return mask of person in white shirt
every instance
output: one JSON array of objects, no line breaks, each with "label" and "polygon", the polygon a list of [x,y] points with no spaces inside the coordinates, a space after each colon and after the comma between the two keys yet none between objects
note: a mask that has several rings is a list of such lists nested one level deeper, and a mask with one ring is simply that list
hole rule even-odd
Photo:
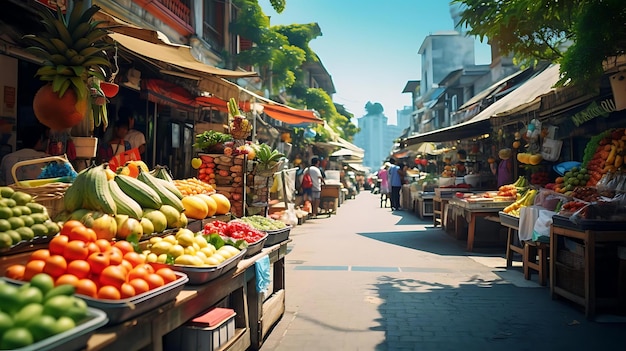
[{"label": "person in white shirt", "polygon": [[[22,144],[23,146],[21,149],[9,154],[5,155],[0,163],[0,183],[3,185],[7,185],[15,183],[12,173],[12,169],[15,164],[19,162],[29,160],[46,157],[49,156],[44,152],[39,150],[43,150],[43,133],[38,129],[23,134]],[[34,164],[16,168],[16,174],[17,180],[29,180],[36,179],[41,173],[44,164]]]},{"label": "person in white shirt", "polygon": [[124,139],[129,142],[132,148],[136,148],[139,150],[139,154],[143,157],[144,152],[146,147],[146,141],[145,136],[142,132],[135,129],[134,127],[135,123],[135,119],[133,114],[131,110],[122,106],[117,114],[120,119],[128,119],[129,129]]},{"label": "person in white shirt", "polygon": [[312,199],[312,215],[314,219],[317,215],[319,206],[320,205],[321,189],[322,184],[325,184],[324,178],[320,169],[319,166],[320,161],[318,157],[313,157],[311,160],[311,164],[309,168],[309,173],[311,177],[312,181],[311,197]]}]

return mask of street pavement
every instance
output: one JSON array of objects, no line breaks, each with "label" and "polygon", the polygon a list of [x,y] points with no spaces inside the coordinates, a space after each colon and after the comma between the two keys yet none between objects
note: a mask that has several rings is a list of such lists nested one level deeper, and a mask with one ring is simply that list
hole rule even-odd
[{"label": "street pavement", "polygon": [[380,208],[379,196],[364,191],[354,199],[347,200],[339,208],[336,215],[309,220],[292,229],[286,259],[286,311],[264,342],[261,351],[354,350],[569,350],[626,350],[626,319],[603,314],[594,321],[587,320],[581,308],[562,299],[551,300],[549,288],[538,285],[536,274],[531,281],[523,279],[520,261],[507,271],[503,248],[476,247],[471,253],[465,251],[465,241],[455,239],[439,228],[433,228],[431,219],[421,220],[414,213]]}]

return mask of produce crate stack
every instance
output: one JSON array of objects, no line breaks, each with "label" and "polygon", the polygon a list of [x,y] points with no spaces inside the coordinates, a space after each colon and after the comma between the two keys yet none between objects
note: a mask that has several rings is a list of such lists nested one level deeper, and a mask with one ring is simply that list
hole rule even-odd
[{"label": "produce crate stack", "polygon": [[267,214],[267,210],[270,197],[270,189],[273,183],[273,175],[269,175],[266,173],[256,171],[256,166],[258,163],[252,161],[248,161],[248,168],[252,170],[247,176],[247,185],[248,183],[247,192],[247,209],[246,214],[249,215],[263,214],[263,215]]},{"label": "produce crate stack", "polygon": [[200,157],[204,165],[200,168],[200,172],[208,173],[208,176],[204,176],[199,179],[203,179],[214,187],[217,193],[222,194],[228,198],[231,203],[231,213],[237,217],[242,217],[244,214],[245,192],[246,156],[245,154],[228,156],[223,154],[201,154]]}]

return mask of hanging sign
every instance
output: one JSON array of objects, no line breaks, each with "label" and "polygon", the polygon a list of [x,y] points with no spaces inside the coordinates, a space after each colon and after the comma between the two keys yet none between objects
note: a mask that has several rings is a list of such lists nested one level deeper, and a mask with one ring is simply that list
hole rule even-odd
[{"label": "hanging sign", "polygon": [[580,125],[600,116],[607,117],[610,112],[616,111],[616,107],[615,102],[611,99],[607,99],[598,103],[594,101],[590,104],[583,110],[573,115],[571,119],[576,126],[580,126]]}]

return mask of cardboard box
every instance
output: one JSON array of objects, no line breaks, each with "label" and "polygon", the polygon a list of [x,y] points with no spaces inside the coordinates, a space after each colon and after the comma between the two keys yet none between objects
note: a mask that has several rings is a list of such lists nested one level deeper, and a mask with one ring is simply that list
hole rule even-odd
[{"label": "cardboard box", "polygon": [[233,309],[219,308],[213,308],[208,312],[201,316],[194,319],[166,335],[165,340],[165,349],[185,351],[212,351],[217,350],[228,342],[235,335],[235,320],[236,313]]}]

